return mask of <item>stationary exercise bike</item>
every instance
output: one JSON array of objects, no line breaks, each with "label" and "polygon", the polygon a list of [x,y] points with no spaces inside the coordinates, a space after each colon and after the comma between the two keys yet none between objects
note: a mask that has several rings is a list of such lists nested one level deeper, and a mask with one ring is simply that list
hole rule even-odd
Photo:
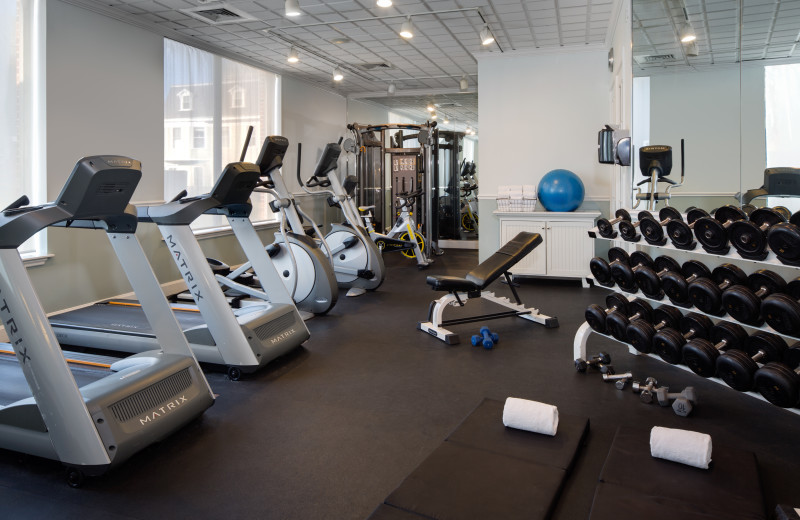
[{"label": "stationary exercise bike", "polygon": [[475,232],[478,228],[477,199],[474,194],[477,189],[477,184],[469,184],[460,188],[463,193],[464,202],[462,202],[461,226],[464,231],[469,232]]},{"label": "stationary exercise bike", "polygon": [[[382,283],[385,276],[385,267],[380,251],[375,243],[370,239],[357,214],[352,212],[347,200],[346,190],[342,182],[336,174],[341,148],[338,143],[328,143],[325,148],[312,176],[304,182],[301,177],[300,158],[298,154],[297,179],[303,190],[310,194],[321,192],[329,193],[328,202],[331,206],[339,206],[345,218],[346,222],[340,224],[334,223],[330,232],[323,238],[316,229],[317,237],[322,238],[333,266],[338,285],[349,289],[347,296],[358,296],[369,290],[376,290]],[[308,188],[321,188],[313,190]]]}]

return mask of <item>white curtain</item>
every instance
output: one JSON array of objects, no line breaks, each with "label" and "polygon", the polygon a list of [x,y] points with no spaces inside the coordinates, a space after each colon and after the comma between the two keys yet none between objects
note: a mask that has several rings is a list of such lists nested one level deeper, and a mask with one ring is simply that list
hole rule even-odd
[{"label": "white curtain", "polygon": [[[186,45],[165,39],[164,65],[165,87],[165,199],[170,200],[184,188],[190,196],[208,193],[227,163],[239,161],[248,127],[253,125],[254,129],[245,157],[246,161],[254,162],[265,137],[279,132],[277,98],[279,79],[277,75],[214,55]],[[268,207],[266,195],[254,194],[252,221],[274,220],[274,216]],[[195,230],[223,227],[226,223],[223,217],[203,216],[192,225]]]},{"label": "white curtain", "polygon": [[[41,84],[43,45],[43,36],[39,30],[43,15],[44,5],[34,0],[0,0],[0,115],[0,164],[4,165],[0,173],[0,210],[23,195],[28,196],[32,204],[44,202],[46,176],[43,157],[44,139],[41,123],[44,117],[44,105]],[[44,253],[44,233],[39,233],[20,247],[20,253],[24,256],[36,256]]]},{"label": "white curtain", "polygon": [[800,94],[800,64],[765,66],[765,95],[767,167],[793,167],[800,168]]}]

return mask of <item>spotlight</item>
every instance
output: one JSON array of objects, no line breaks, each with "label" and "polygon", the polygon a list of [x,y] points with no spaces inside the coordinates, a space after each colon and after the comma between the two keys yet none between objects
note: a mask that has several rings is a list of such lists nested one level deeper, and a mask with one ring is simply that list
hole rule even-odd
[{"label": "spotlight", "polygon": [[426,107],[426,110],[429,112],[434,112],[435,108],[433,105],[434,104],[429,103]]},{"label": "spotlight", "polygon": [[299,57],[297,51],[295,47],[291,47],[288,55],[287,60],[290,63],[296,63],[299,61]]},{"label": "spotlight", "polygon": [[465,92],[468,88],[468,83],[467,76],[463,75],[460,81],[460,90]]},{"label": "spotlight", "polygon": [[692,41],[687,45],[685,47],[686,51],[686,55],[690,57],[695,57],[699,55],[698,47],[696,41]]},{"label": "spotlight", "polygon": [[301,11],[299,5],[298,0],[285,0],[285,16],[289,17],[293,17],[301,15]]},{"label": "spotlight", "polygon": [[495,41],[493,34],[488,25],[485,25],[483,29],[480,32],[480,39],[481,43],[485,46],[489,45]]},{"label": "spotlight", "polygon": [[414,34],[413,26],[410,15],[405,22],[404,21],[402,25],[399,33],[402,38],[408,39],[413,38]]},{"label": "spotlight", "polygon": [[442,122],[445,126],[446,125],[450,124],[449,118],[448,120],[447,117],[445,117]]},{"label": "spotlight", "polygon": [[396,86],[394,82],[391,82],[388,87],[388,94],[390,95],[394,95],[396,91]]},{"label": "spotlight", "polygon": [[692,42],[696,40],[696,35],[690,23],[687,21],[682,24],[679,30],[679,38],[682,43],[688,43]]},{"label": "spotlight", "polygon": [[430,115],[431,120],[435,120],[438,117],[435,111],[432,111]]},{"label": "spotlight", "polygon": [[376,4],[377,4],[378,7],[391,7],[392,5],[392,0],[377,0]]},{"label": "spotlight", "polygon": [[337,82],[342,81],[344,76],[339,66],[338,66],[334,69],[333,74],[333,80]]}]

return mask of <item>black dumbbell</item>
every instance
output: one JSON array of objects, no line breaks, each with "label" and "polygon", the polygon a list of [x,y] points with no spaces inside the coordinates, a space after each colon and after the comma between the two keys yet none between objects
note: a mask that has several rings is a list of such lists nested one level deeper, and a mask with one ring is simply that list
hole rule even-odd
[{"label": "black dumbbell", "polygon": [[667,224],[667,235],[675,247],[682,250],[694,250],[696,246],[696,242],[694,238],[693,231],[695,222],[701,218],[710,216],[705,210],[698,208],[691,208],[687,210],[687,217],[685,222],[681,220],[673,220]]},{"label": "black dumbbell", "polygon": [[597,368],[602,373],[614,373],[611,369],[611,358],[609,354],[605,352],[601,352],[587,360],[579,358],[574,361],[574,364],[577,371],[582,373],[586,372],[588,367]]},{"label": "black dumbbell", "polygon": [[735,285],[725,290],[722,295],[722,305],[730,316],[739,321],[750,325],[759,326],[764,323],[761,314],[761,308],[762,300],[772,294],[784,292],[787,285],[783,278],[775,272],[765,269],[761,269],[748,276],[748,286]]},{"label": "black dumbbell", "polygon": [[607,308],[603,309],[600,305],[594,304],[589,305],[585,312],[585,317],[586,321],[594,331],[604,334],[607,334],[606,321],[607,316],[612,312],[617,311],[627,315],[628,311],[628,299],[620,293],[612,293],[606,297],[606,302]]},{"label": "black dumbbell", "polygon": [[648,353],[652,352],[653,338],[658,331],[666,327],[674,329],[678,327],[682,318],[682,314],[678,309],[666,305],[662,305],[653,311],[653,323],[639,319],[634,321],[629,324],[626,330],[626,334],[627,342],[633,346],[637,351],[644,353]]},{"label": "black dumbbell", "polygon": [[630,261],[629,255],[625,250],[618,247],[611,247],[608,252],[608,256],[610,263],[601,257],[595,257],[590,260],[590,271],[597,282],[602,285],[608,287],[613,287],[615,282],[612,276],[611,266],[620,263],[627,265]]},{"label": "black dumbbell", "polygon": [[659,212],[659,216],[660,222],[652,218],[643,219],[640,223],[641,234],[650,245],[662,246],[666,244],[667,240],[664,235],[663,227],[673,221],[678,221],[682,220],[682,216],[679,211],[672,207],[664,207]]},{"label": "black dumbbell", "polygon": [[764,260],[768,254],[767,247],[767,232],[770,227],[788,220],[787,216],[781,211],[769,208],[759,208],[750,213],[749,220],[740,220],[732,223],[728,230],[729,241],[735,248],[741,257],[756,260]]},{"label": "black dumbbell", "polygon": [[631,217],[628,211],[624,209],[618,209],[615,213],[615,218],[611,220],[603,218],[598,219],[597,224],[598,231],[601,237],[612,239],[617,237],[617,233],[613,228],[614,225],[622,221],[631,221]]},{"label": "black dumbbell", "polygon": [[[779,213],[786,221],[790,220],[790,219],[792,215],[791,211],[786,207],[782,206],[773,206],[772,210]],[[752,213],[748,213],[748,218],[752,219],[751,214]]]},{"label": "black dumbbell", "polygon": [[696,280],[702,278],[711,278],[712,273],[703,263],[696,260],[689,260],[683,264],[680,272],[671,271],[664,274],[661,278],[661,287],[672,303],[676,305],[688,307],[692,305],[689,293],[689,285]]},{"label": "black dumbbell", "polygon": [[663,255],[655,259],[655,269],[648,266],[643,266],[638,269],[634,273],[636,284],[641,291],[649,298],[659,300],[663,299],[665,293],[661,287],[661,281],[663,276],[670,272],[680,272],[680,264],[670,256]]},{"label": "black dumbbell", "polygon": [[768,325],[778,332],[795,336],[800,336],[800,292],[800,276],[787,284],[783,293],[778,293],[772,294],[764,299],[761,304],[761,314]]},{"label": "black dumbbell", "polygon": [[754,376],[759,367],[758,362],[766,363],[783,359],[787,346],[783,339],[777,335],[761,331],[757,331],[749,337],[745,344],[745,350],[729,350],[719,356],[716,362],[717,375],[731,387],[739,391],[750,391],[754,385]]},{"label": "black dumbbell", "polygon": [[741,208],[732,205],[728,205],[717,209],[714,214],[714,218],[706,217],[698,219],[694,225],[694,230],[695,236],[707,252],[714,254],[724,255],[728,253],[730,249],[728,245],[728,235],[727,230],[734,222],[747,219],[747,215]]},{"label": "black dumbbell", "polygon": [[647,301],[637,298],[628,303],[628,315],[616,311],[609,313],[606,319],[606,327],[608,332],[616,339],[622,342],[626,342],[627,338],[627,329],[631,322],[641,319],[645,321],[652,321],[653,313],[653,309]]},{"label": "black dumbbell", "polygon": [[629,221],[621,221],[618,226],[619,232],[623,239],[630,242],[638,242],[642,236],[637,231],[637,229],[640,225],[643,219],[649,218],[653,218],[653,214],[648,211],[640,211],[637,216],[638,221],[634,223]]},{"label": "black dumbbell", "polygon": [[755,388],[766,400],[775,405],[786,408],[796,406],[800,400],[800,341],[788,349],[785,354],[783,363],[769,362],[756,371],[754,378]]},{"label": "black dumbbell", "polygon": [[702,338],[694,338],[683,347],[682,352],[684,362],[694,373],[706,378],[714,376],[716,372],[716,361],[722,351],[726,349],[742,349],[749,336],[744,328],[737,324],[725,321],[721,321],[712,328],[710,334],[710,340]]},{"label": "black dumbbell", "polygon": [[734,285],[745,285],[747,282],[747,276],[739,267],[733,264],[726,263],[715,268],[712,272],[712,278],[700,278],[690,283],[688,289],[689,296],[692,303],[697,309],[709,314],[722,314],[722,294],[725,289]]},{"label": "black dumbbell", "polygon": [[665,361],[671,364],[677,364],[681,362],[682,358],[682,351],[685,344],[690,340],[696,338],[707,338],[713,326],[713,322],[706,316],[698,313],[689,313],[680,320],[680,331],[673,328],[665,328],[657,332],[653,338],[653,351]]},{"label": "black dumbbell", "polygon": [[767,242],[770,248],[782,263],[794,266],[800,266],[800,211],[791,216],[789,222],[779,223],[769,228],[767,235]]},{"label": "black dumbbell", "polygon": [[628,263],[618,262],[610,265],[611,274],[618,287],[624,291],[629,292],[636,292],[638,289],[635,273],[643,267],[647,267],[651,268],[655,265],[652,259],[647,253],[640,251],[635,251],[630,256]]}]

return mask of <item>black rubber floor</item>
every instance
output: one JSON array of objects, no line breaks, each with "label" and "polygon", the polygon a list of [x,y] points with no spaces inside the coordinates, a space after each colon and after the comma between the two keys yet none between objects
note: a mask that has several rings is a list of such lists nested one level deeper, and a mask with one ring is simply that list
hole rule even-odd
[{"label": "black rubber floor", "polygon": [[[574,335],[588,303],[603,301],[607,290],[582,288],[574,282],[526,281],[521,289],[525,302],[560,320],[560,329],[550,329],[518,319],[486,322],[501,338],[494,351],[470,346],[469,335],[477,333],[480,323],[452,327],[462,335],[462,345],[448,346],[415,329],[417,321],[425,320],[430,300],[437,296],[423,281],[428,273],[462,275],[478,262],[476,252],[448,250],[429,271],[418,271],[407,258],[387,256],[388,280],[377,291],[355,299],[342,296],[330,315],[309,321],[312,336],[305,346],[245,380],[231,383],[222,373],[208,373],[209,382],[220,397],[204,417],[169,439],[141,453],[117,469],[77,490],[67,487],[59,464],[0,450],[0,500],[3,518],[150,519],[157,518],[364,519],[486,397],[502,400],[511,395],[556,404],[563,413],[591,418],[590,432],[554,516],[559,519],[587,519],[597,479],[619,424],[647,428],[656,425],[708,432],[716,442],[756,452],[769,509],[778,501],[799,505],[800,417],[653,359],[631,356],[622,345],[596,336],[589,341],[589,351],[609,350],[618,371],[629,369],[640,379],[652,376],[675,390],[694,384],[700,400],[692,417],[678,418],[670,408],[642,404],[630,391],[619,392],[595,373],[577,374],[572,365]],[[497,282],[496,291],[507,295],[507,288]]]}]

